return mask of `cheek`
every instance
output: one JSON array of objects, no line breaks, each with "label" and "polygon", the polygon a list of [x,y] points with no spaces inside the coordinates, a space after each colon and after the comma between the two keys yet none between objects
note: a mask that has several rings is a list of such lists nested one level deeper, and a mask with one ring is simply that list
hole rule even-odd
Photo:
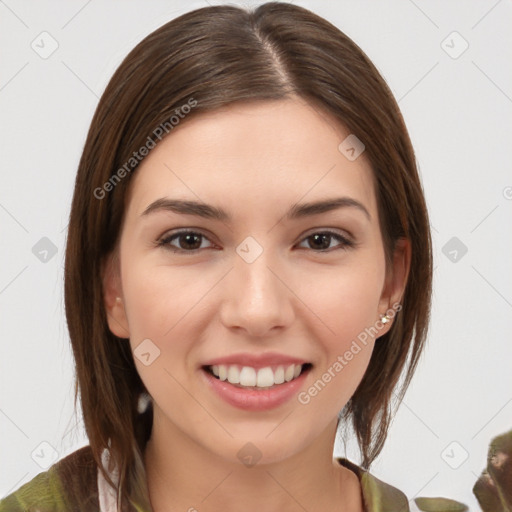
[{"label": "cheek", "polygon": [[322,320],[330,329],[320,328],[317,332],[317,338],[322,345],[322,351],[315,371],[307,386],[298,397],[299,402],[315,409],[315,414],[327,420],[333,414],[338,414],[353,395],[364,376],[372,354],[375,342],[375,333],[371,333],[375,322],[375,315],[378,296],[368,288],[365,293],[361,290],[355,295],[337,287],[337,293],[323,310]]},{"label": "cheek", "polygon": [[306,305],[317,315],[324,325],[326,334],[323,338],[330,340],[329,344],[334,345],[338,344],[342,349],[344,343],[355,337],[366,328],[373,326],[378,319],[377,313],[384,280],[384,269],[375,262],[373,264],[353,266],[348,266],[336,272],[327,273],[323,276],[316,276],[313,284],[310,278],[304,285],[303,294],[307,299]]},{"label": "cheek", "polygon": [[123,277],[123,289],[126,299],[126,308],[130,332],[133,337],[153,338],[157,340],[173,338],[173,331],[179,331],[185,324],[188,315],[190,315],[208,290],[208,279],[199,280],[192,267],[175,269],[152,265],[141,258],[139,262],[127,260],[126,273]]},{"label": "cheek", "polygon": [[376,335],[375,324],[378,319],[377,311],[384,278],[384,267],[375,262],[365,265],[362,258],[359,266],[351,266],[338,272],[334,280],[332,274],[316,280],[315,294],[309,288],[307,305],[312,311],[317,312],[321,322],[315,335],[323,346],[323,353],[319,361],[315,380],[307,390],[303,400],[322,394],[318,404],[324,401],[327,410],[333,410],[332,405],[336,403],[334,410],[340,410],[351,397],[364,375],[372,353]]},{"label": "cheek", "polygon": [[[126,271],[122,277],[130,335],[130,342],[137,371],[148,390],[157,403],[163,404],[169,402],[169,396],[173,397],[173,404],[180,410],[186,410],[189,396],[178,383],[185,380],[187,356],[191,346],[190,340],[197,336],[196,328],[198,324],[195,317],[197,304],[207,291],[207,280],[197,280],[197,271],[192,270],[193,267],[176,269],[154,264],[148,259],[134,256],[124,261]],[[148,361],[139,356],[145,353],[149,353]]]}]

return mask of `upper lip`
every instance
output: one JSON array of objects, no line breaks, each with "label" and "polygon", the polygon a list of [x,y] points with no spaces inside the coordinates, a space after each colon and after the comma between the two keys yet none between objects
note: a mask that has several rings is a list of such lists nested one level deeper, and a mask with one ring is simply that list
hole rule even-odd
[{"label": "upper lip", "polygon": [[216,358],[207,361],[201,366],[225,365],[234,365],[247,366],[255,368],[261,368],[269,366],[298,364],[302,365],[307,363],[307,361],[296,357],[275,353],[254,354],[248,353],[238,353]]}]

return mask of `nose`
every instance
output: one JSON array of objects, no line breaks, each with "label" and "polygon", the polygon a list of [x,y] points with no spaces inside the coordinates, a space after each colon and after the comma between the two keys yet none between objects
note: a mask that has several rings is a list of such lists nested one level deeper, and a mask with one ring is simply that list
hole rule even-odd
[{"label": "nose", "polygon": [[294,319],[293,301],[294,299],[293,286],[283,267],[283,263],[272,257],[270,250],[265,250],[251,263],[235,253],[233,268],[229,274],[223,288],[220,316],[223,324],[229,329],[243,330],[249,337],[263,337],[270,334],[274,331],[281,331],[291,325]]}]

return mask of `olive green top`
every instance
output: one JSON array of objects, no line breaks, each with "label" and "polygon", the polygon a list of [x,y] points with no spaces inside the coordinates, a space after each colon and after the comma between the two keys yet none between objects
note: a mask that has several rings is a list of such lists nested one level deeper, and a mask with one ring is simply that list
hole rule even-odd
[{"label": "olive green top", "polygon": [[[111,512],[100,508],[98,481],[99,469],[94,460],[90,446],[85,446],[68,455],[0,501],[0,512]],[[469,508],[464,504],[447,498],[433,497],[422,497],[409,501],[402,491],[380,480],[364,469],[344,458],[336,458],[338,462],[355,473],[360,481],[365,512],[410,512],[418,510],[424,512],[465,512]],[[473,492],[484,512],[512,512],[512,430],[492,440],[489,448],[488,465],[473,487]],[[129,510],[140,512],[152,512],[143,508],[137,507]]]}]

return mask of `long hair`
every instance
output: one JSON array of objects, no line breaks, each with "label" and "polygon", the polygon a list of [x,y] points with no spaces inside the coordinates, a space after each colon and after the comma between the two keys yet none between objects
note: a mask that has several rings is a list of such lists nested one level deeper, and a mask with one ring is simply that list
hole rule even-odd
[{"label": "long hair", "polygon": [[70,216],[65,262],[65,309],[76,368],[75,405],[80,397],[85,427],[95,460],[108,481],[112,482],[101,464],[101,453],[107,447],[119,470],[118,504],[127,503],[140,509],[149,505],[149,497],[143,494],[145,475],[143,452],[152,427],[152,408],[141,414],[137,411],[137,399],[146,390],[137,372],[129,344],[112,334],[108,327],[102,288],[102,265],[117,246],[126,203],[126,191],[139,162],[132,157],[143,146],[155,145],[195,115],[237,102],[277,100],[295,96],[332,115],[365,145],[365,155],[372,167],[382,236],[388,269],[397,239],[410,239],[412,260],[401,308],[390,329],[377,343],[362,381],[343,410],[342,419],[353,427],[362,455],[362,466],[368,468],[383,447],[393,412],[393,393],[401,401],[415,370],[426,338],[430,312],[432,277],[432,253],[428,214],[411,142],[397,103],[386,83],[364,52],[348,37],[328,21],[303,8],[291,4],[270,2],[249,11],[232,5],[201,8],[174,19],[145,37],[124,59],[109,82],[94,113],[78,168]]}]

